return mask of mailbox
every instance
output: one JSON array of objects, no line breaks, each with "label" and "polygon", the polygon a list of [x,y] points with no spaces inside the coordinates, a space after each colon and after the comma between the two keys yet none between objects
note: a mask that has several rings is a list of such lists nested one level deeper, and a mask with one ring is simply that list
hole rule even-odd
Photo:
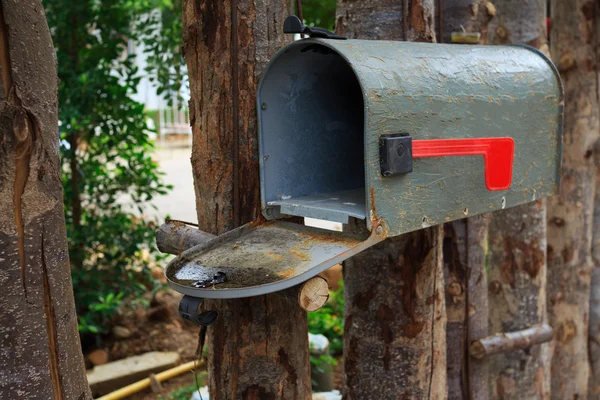
[{"label": "mailbox", "polygon": [[[528,202],[557,193],[560,176],[563,94],[558,72],[550,60],[534,48],[523,46],[477,46],[320,38],[309,38],[290,43],[275,55],[262,76],[257,96],[259,123],[262,218],[183,253],[168,266],[166,273],[170,285],[180,292],[197,297],[220,298],[244,297],[277,291],[303,281],[390,236],[394,236],[439,224]],[[347,223],[352,217],[366,228],[331,232],[288,221],[291,215]]]}]

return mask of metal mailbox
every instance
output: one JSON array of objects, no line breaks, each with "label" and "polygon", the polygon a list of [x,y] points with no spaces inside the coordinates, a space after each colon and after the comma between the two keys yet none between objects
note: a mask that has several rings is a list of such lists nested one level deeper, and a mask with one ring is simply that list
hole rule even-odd
[{"label": "metal mailbox", "polygon": [[[278,51],[262,76],[257,98],[259,120],[261,192],[263,219],[225,234],[210,242],[186,251],[169,265],[166,274],[172,288],[195,297],[221,298],[244,297],[276,291],[301,282],[386,238],[481,213],[507,208],[557,193],[560,176],[563,95],[559,75],[553,64],[538,50],[523,46],[474,46],[383,41],[343,40],[309,38],[293,42]],[[366,233],[331,232],[284,220],[291,215],[347,223],[351,217],[364,222]]]}]

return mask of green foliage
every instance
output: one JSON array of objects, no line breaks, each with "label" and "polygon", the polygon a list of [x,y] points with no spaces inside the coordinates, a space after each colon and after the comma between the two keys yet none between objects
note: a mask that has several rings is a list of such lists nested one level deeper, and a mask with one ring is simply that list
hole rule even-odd
[{"label": "green foliage", "polygon": [[[332,356],[337,356],[342,354],[343,348],[343,335],[344,327],[343,323],[344,295],[343,281],[339,281],[339,288],[335,291],[331,292],[329,301],[320,309],[314,312],[308,314],[308,322],[309,332],[315,334],[322,334],[327,337],[330,343],[329,348]],[[315,360],[315,365],[319,364],[319,360]]]},{"label": "green foliage", "polygon": [[134,61],[135,55],[128,52],[128,45],[142,39],[138,29],[141,19],[153,4],[130,0],[44,0],[46,13],[57,52],[59,80],[59,110],[61,149],[65,194],[64,201],[73,280],[80,330],[89,333],[102,333],[107,331],[111,319],[119,310],[124,300],[138,297],[156,285],[149,271],[150,261],[155,257],[154,238],[155,221],[138,217],[146,211],[145,204],[155,196],[165,194],[170,188],[163,183],[157,165],[150,157],[153,147],[149,134],[144,106],[131,98],[141,77]]},{"label": "green foliage", "polygon": [[173,391],[169,393],[166,397],[160,396],[160,400],[189,400],[194,393],[197,389],[195,385],[184,386]]},{"label": "green foliage", "polygon": [[144,44],[148,67],[146,68],[150,81],[158,84],[158,94],[164,96],[170,104],[175,95],[179,97],[179,104],[183,104],[180,94],[181,87],[187,84],[185,64],[181,49],[182,45],[182,0],[139,0],[142,9],[151,9],[155,11],[146,13],[137,22],[136,29],[140,34],[140,40]]},{"label": "green foliage", "polygon": [[302,7],[304,23],[310,26],[316,26],[334,31],[335,26],[336,0],[302,0]]},{"label": "green foliage", "polygon": [[159,400],[189,400],[193,394],[197,391],[199,387],[205,386],[207,379],[206,372],[203,372],[196,374],[195,379],[198,382],[189,385],[183,386],[177,389],[172,391],[165,396],[159,396]]}]

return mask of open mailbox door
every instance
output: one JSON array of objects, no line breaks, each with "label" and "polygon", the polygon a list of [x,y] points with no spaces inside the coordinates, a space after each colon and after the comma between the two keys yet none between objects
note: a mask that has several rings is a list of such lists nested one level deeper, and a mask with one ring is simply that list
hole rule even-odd
[{"label": "open mailbox door", "polygon": [[320,229],[284,221],[266,221],[259,224],[248,224],[224,234],[205,244],[194,247],[184,252],[167,267],[167,276],[170,286],[181,293],[197,297],[212,298],[233,298],[254,296],[281,290],[300,283],[360,252],[381,240],[376,234],[348,234]]},{"label": "open mailbox door", "polygon": [[[563,95],[559,75],[553,64],[539,51],[525,46],[473,46],[382,41],[342,40],[308,38],[290,43],[276,54],[263,74],[257,96],[259,122],[262,222],[254,222],[187,251],[168,265],[166,272],[169,284],[177,291],[196,297],[229,298],[252,296],[277,291],[299,283],[390,236],[528,202],[556,193],[559,186],[563,108]],[[365,234],[330,232],[283,220],[292,216],[314,218],[347,224],[352,218],[362,222]]]}]

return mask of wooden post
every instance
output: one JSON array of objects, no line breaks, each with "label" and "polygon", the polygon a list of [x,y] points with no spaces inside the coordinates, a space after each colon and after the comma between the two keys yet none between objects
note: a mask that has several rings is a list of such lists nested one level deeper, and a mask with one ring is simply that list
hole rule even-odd
[{"label": "wooden post", "polygon": [[[259,215],[259,191],[256,106],[255,97],[259,76],[268,61],[286,42],[281,28],[290,8],[288,0],[185,0],[183,10],[184,48],[190,81],[190,120],[193,132],[192,159],[199,229],[217,235],[252,220]],[[311,391],[306,314],[295,302],[272,294],[252,298],[205,302],[219,312],[219,318],[208,330],[208,365],[210,399],[309,399]]]},{"label": "wooden post", "polygon": [[[519,331],[547,321],[546,298],[546,199],[493,213],[489,236],[489,324],[489,333]],[[489,359],[490,397],[496,399],[545,398],[549,397],[550,371],[549,344],[527,350],[502,354]],[[509,0],[494,0],[496,15],[489,25],[488,41],[495,45],[519,43],[534,46],[548,54],[545,24],[547,13],[546,0],[537,0],[517,3]]]},{"label": "wooden post", "polygon": [[[446,383],[445,312],[443,291],[442,246],[441,227],[433,227],[387,240],[344,263],[345,304],[344,358],[345,371],[343,389],[344,399],[433,398],[445,398],[447,390]],[[379,0],[357,2],[337,0],[337,31],[351,38],[426,41],[434,41],[433,16],[433,1],[413,0],[409,9],[403,6],[406,2]]]},{"label": "wooden post", "polygon": [[[596,180],[593,221],[592,254],[594,268],[591,280],[590,309],[588,337],[588,345],[590,368],[589,389],[588,398],[591,400],[600,400],[600,149],[597,142],[595,150]],[[600,23],[598,27],[600,30]]]},{"label": "wooden post", "polygon": [[598,97],[598,25],[597,2],[586,0],[553,0],[551,4],[552,26],[550,43],[552,56],[562,76],[565,94],[565,112],[562,167],[562,183],[559,196],[548,199],[548,300],[549,322],[555,331],[554,351],[552,356],[551,395],[555,399],[576,398],[587,398],[590,367],[588,356],[588,329],[590,282],[593,269],[591,246],[596,169],[594,163],[593,151],[600,132],[600,103]]},{"label": "wooden post", "polygon": [[77,320],[71,282],[64,216],[61,172],[58,154],[57,68],[55,55],[41,0],[0,0],[0,267],[0,277],[3,293],[0,297],[0,399],[34,398],[75,399],[92,399],[87,383],[77,328]]},{"label": "wooden post", "polygon": [[[485,265],[490,215],[481,215],[444,224],[444,270],[447,319],[447,365],[448,397],[454,399],[472,399],[485,400],[488,396],[488,383],[487,362],[468,358],[469,342],[488,335],[488,326],[487,279]],[[457,0],[452,2],[438,3],[443,9],[436,10],[438,15],[438,36],[441,42],[452,43],[456,33],[480,38],[474,44],[487,44],[488,36],[488,24],[495,14],[495,9],[491,3],[486,0]]]},{"label": "wooden post", "polygon": [[[588,346],[590,369],[590,373],[588,393],[588,399],[593,400],[600,400],[600,143],[596,143],[594,158],[596,169],[596,182],[593,221],[592,252],[594,267],[591,283],[590,306],[589,326],[588,335]],[[596,39],[597,93],[597,101],[600,105],[600,61],[600,23],[596,23]],[[600,3],[596,1],[595,17],[600,18]]]}]

